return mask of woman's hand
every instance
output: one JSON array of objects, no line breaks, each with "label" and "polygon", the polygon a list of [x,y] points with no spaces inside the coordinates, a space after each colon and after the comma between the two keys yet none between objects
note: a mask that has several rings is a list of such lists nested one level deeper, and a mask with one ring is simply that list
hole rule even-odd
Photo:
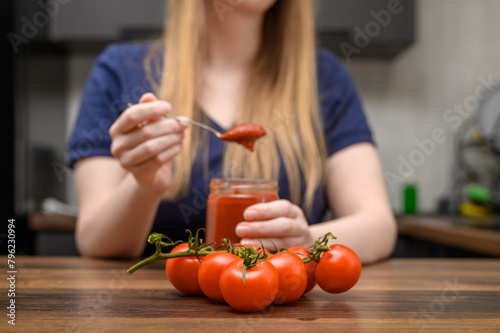
[{"label": "woman's hand", "polygon": [[309,230],[309,225],[301,208],[287,200],[279,200],[271,202],[255,204],[247,208],[244,213],[244,217],[245,221],[238,224],[236,228],[236,233],[238,237],[242,238],[241,244],[263,244],[265,248],[272,249],[288,248],[294,246],[310,246],[314,240]]},{"label": "woman's hand", "polygon": [[181,152],[185,129],[189,125],[163,117],[171,111],[171,105],[164,101],[160,101],[151,93],[146,93],[141,98],[138,104],[130,107],[122,113],[110,128],[110,135],[112,139],[111,150],[112,155],[120,161],[122,167],[133,174],[140,187],[162,195],[167,190],[172,181],[172,161]]}]

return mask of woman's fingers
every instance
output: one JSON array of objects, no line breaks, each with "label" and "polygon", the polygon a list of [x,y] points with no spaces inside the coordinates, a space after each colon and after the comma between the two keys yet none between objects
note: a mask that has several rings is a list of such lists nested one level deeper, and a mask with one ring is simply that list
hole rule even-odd
[{"label": "woman's fingers", "polygon": [[119,158],[121,163],[124,168],[129,169],[136,165],[143,163],[148,160],[155,157],[166,150],[170,149],[177,145],[181,147],[184,136],[183,132],[176,134],[171,134],[162,136],[152,139],[146,141],[142,143],[130,150],[124,151]]},{"label": "woman's fingers", "polygon": [[110,133],[111,137],[121,134],[127,133],[140,127],[140,124],[148,123],[160,119],[171,111],[171,106],[168,102],[155,100],[150,102],[137,104],[130,107],[123,112],[113,124],[110,128]]},{"label": "woman's fingers", "polygon": [[284,237],[300,235],[301,232],[304,232],[304,227],[307,223],[300,208],[287,200],[277,200],[271,202],[256,204],[249,207],[245,210],[243,215],[245,220],[252,223],[243,222],[239,223],[236,229],[237,234],[240,238],[273,237]]},{"label": "woman's fingers", "polygon": [[180,153],[182,149],[182,145],[176,145],[172,147],[143,162],[144,163],[137,164],[130,168],[130,171],[134,174],[139,175],[144,175],[148,174],[154,177],[156,176],[156,171],[163,166],[164,166],[171,161]]},{"label": "woman's fingers", "polygon": [[258,222],[250,222],[252,223],[240,222],[236,228],[236,234],[241,238],[250,238],[273,237],[287,237],[300,235],[303,230],[302,223],[285,217],[279,217],[273,220]]},{"label": "woman's fingers", "polygon": [[142,95],[139,101],[139,103],[146,103],[158,100],[156,96],[152,93],[151,92],[147,92]]},{"label": "woman's fingers", "polygon": [[302,237],[290,237],[288,238],[270,238],[248,239],[246,238],[241,240],[240,244],[245,245],[254,244],[264,248],[271,251],[276,251],[276,250],[289,248],[297,245],[298,244],[304,244]]},{"label": "woman's fingers", "polygon": [[138,104],[131,106],[122,113],[110,128],[109,132],[112,140],[111,152],[120,162],[123,168],[131,172],[140,186],[145,188],[163,193],[172,181],[172,161],[182,150],[185,129],[189,128],[188,124],[164,117],[171,109],[170,104],[164,101],[159,101],[153,93],[146,93],[141,98]]},{"label": "woman's fingers", "polygon": [[190,125],[170,119],[163,119],[146,125],[141,128],[127,134],[117,135],[113,140],[111,147],[112,155],[118,158],[125,152],[132,149],[149,140],[171,134],[182,134],[183,136],[184,130]]},{"label": "woman's fingers", "polygon": [[301,209],[287,200],[278,200],[270,202],[252,205],[245,210],[244,215],[245,221],[238,224],[236,228],[236,233],[238,237],[242,238],[241,244],[262,244],[266,247],[274,248],[275,246],[279,248],[288,247],[299,244],[304,244],[308,242],[310,237],[310,232],[308,227],[308,223]]},{"label": "woman's fingers", "polygon": [[236,229],[237,236],[241,238],[286,237],[298,236],[305,231],[302,221],[292,219],[285,217],[280,217],[272,220],[257,222],[249,222],[251,223],[243,222],[239,223]]},{"label": "woman's fingers", "polygon": [[278,200],[270,202],[256,204],[247,208],[244,213],[244,219],[247,221],[252,221],[267,220],[279,217],[286,217],[295,218],[302,213],[301,209],[287,200]]}]

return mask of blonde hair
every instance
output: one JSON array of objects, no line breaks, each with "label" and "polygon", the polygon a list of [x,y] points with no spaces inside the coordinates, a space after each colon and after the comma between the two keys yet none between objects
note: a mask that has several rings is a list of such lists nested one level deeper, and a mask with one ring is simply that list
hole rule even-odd
[{"label": "blonde hair", "polygon": [[[264,126],[268,135],[257,141],[254,153],[237,144],[228,144],[224,157],[223,168],[224,176],[269,179],[278,180],[281,156],[286,171],[292,202],[299,204],[303,202],[302,208],[307,212],[311,210],[316,188],[322,183],[324,162],[326,158],[326,149],[319,108],[317,86],[314,29],[314,9],[312,0],[288,1],[278,0],[265,15],[261,48],[248,80],[238,122],[251,122]],[[182,115],[195,120],[200,120],[202,113],[197,103],[200,67],[206,52],[204,1],[169,0],[166,34],[162,39],[161,48],[164,53],[162,80],[156,87],[158,97],[172,103],[173,114]],[[206,141],[197,127],[191,127],[185,137],[184,148],[175,161],[173,182],[163,198],[170,200],[175,200],[186,194],[190,186],[192,166],[196,154],[203,150],[190,147],[201,147]],[[152,78],[152,54],[146,60],[146,71]],[[301,196],[301,176],[305,177],[305,194]]]}]

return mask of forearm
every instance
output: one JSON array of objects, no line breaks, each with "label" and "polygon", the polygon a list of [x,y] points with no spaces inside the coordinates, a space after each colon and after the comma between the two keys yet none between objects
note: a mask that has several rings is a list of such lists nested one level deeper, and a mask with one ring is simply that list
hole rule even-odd
[{"label": "forearm", "polygon": [[397,226],[393,215],[385,212],[381,213],[360,212],[355,214],[328,221],[310,226],[310,232],[315,239],[329,232],[337,237],[336,242],[347,246],[356,252],[364,264],[370,263],[390,256],[394,248],[397,237]]},{"label": "forearm", "polygon": [[161,197],[146,191],[140,188],[131,174],[128,174],[109,194],[94,207],[89,207],[85,210],[80,212],[76,230],[76,240],[79,251],[85,256],[110,257],[120,257],[129,258],[139,256],[145,248],[147,236],[151,229]]}]

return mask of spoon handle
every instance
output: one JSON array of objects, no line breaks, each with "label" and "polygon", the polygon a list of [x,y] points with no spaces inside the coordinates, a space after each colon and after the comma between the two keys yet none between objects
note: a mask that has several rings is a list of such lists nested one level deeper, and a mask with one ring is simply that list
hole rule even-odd
[{"label": "spoon handle", "polygon": [[172,116],[167,114],[167,115],[164,116],[167,118],[174,119],[180,122],[188,123],[199,127],[209,131],[216,135],[216,136],[220,138],[221,134],[220,132],[209,126],[202,123],[185,118],[175,117],[177,116]]},{"label": "spoon handle", "polygon": [[[220,138],[222,134],[218,131],[211,127],[202,123],[185,118],[182,118],[166,114],[165,117],[166,118],[174,119],[180,122],[188,123],[199,127],[209,131],[216,135],[219,139]],[[128,103],[128,107],[130,107],[134,105],[132,103]]]}]

